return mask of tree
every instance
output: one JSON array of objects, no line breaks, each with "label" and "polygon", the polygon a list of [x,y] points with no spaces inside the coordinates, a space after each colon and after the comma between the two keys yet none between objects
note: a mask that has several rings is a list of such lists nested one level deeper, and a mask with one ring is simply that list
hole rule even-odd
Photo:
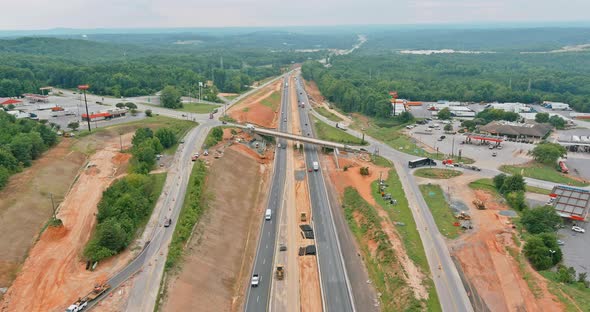
[{"label": "tree", "polygon": [[18,161],[13,155],[10,151],[7,150],[2,147],[0,147],[0,167],[2,167],[8,170],[8,172],[13,173],[18,172],[20,169]]},{"label": "tree", "polygon": [[148,117],[152,117],[152,111],[151,109],[147,109],[145,112],[145,115]]},{"label": "tree", "polygon": [[503,181],[500,191],[502,194],[506,194],[512,192],[517,192],[522,191],[523,193],[526,189],[526,184],[522,175],[518,174],[515,174],[510,176],[506,176]]},{"label": "tree", "polygon": [[558,226],[562,224],[562,220],[560,216],[556,213],[554,208],[550,206],[545,206],[523,211],[520,221],[528,232],[532,234],[536,234],[548,232],[548,233],[552,233],[556,231]]},{"label": "tree", "polygon": [[[397,116],[398,120],[402,123],[406,123],[410,122],[414,120],[414,116],[409,112],[407,111],[405,111],[403,112]],[[388,105],[388,109],[389,111],[389,107]]]},{"label": "tree", "polygon": [[137,129],[132,139],[132,142],[133,146],[138,146],[143,142],[153,137],[154,136],[153,131],[149,128],[140,128],[138,129]]},{"label": "tree", "polygon": [[507,203],[509,204],[509,206],[519,211],[525,210],[526,206],[527,208],[525,198],[524,191],[512,191],[514,192],[509,192],[505,195]]},{"label": "tree", "polygon": [[26,133],[19,133],[12,138],[9,145],[11,152],[15,158],[25,166],[30,166],[32,162],[32,143],[30,139]]},{"label": "tree", "polygon": [[550,165],[554,165],[560,157],[567,155],[567,150],[562,146],[556,143],[543,143],[537,145],[532,151],[531,153],[534,159],[539,162]]},{"label": "tree", "polygon": [[167,86],[161,91],[160,100],[160,101],[163,107],[172,108],[180,108],[182,107],[181,96],[177,89],[175,87],[171,86]]},{"label": "tree", "polygon": [[576,280],[576,272],[574,268],[572,267],[567,267],[563,265],[559,264],[557,270],[557,280],[562,283],[569,284],[573,284]]},{"label": "tree", "polygon": [[496,189],[499,192],[501,192],[504,182],[507,177],[507,175],[502,173],[497,175],[493,178],[494,185]]},{"label": "tree", "polygon": [[369,169],[368,167],[360,167],[360,174],[363,176],[368,176],[370,174]]},{"label": "tree", "polygon": [[73,130],[71,131],[76,131],[79,127],[80,126],[79,122],[75,121],[77,122],[72,122],[68,123],[67,128],[69,128]]},{"label": "tree", "polygon": [[115,105],[116,107],[121,109],[125,107],[126,107],[124,103],[118,102],[120,103],[118,103]]},{"label": "tree", "polygon": [[531,236],[526,242],[523,250],[525,255],[530,262],[533,267],[537,270],[545,270],[551,268],[553,264],[551,257],[551,253],[549,248],[545,246],[545,245],[541,237],[535,236]]},{"label": "tree", "polygon": [[175,133],[171,129],[167,128],[161,128],[156,131],[155,136],[157,137],[164,148],[168,148],[176,144],[177,140]]},{"label": "tree", "polygon": [[9,179],[10,175],[10,171],[6,168],[0,165],[0,189],[4,187],[7,183]]},{"label": "tree", "polygon": [[559,116],[555,115],[554,115],[549,118],[548,122],[557,129],[564,129],[566,123],[564,119]]},{"label": "tree", "polygon": [[447,120],[451,118],[451,112],[449,108],[444,108],[440,110],[437,115],[438,119],[445,120]]},{"label": "tree", "polygon": [[452,124],[446,124],[443,129],[445,129],[443,130],[447,132],[451,132],[453,131],[453,127]]},{"label": "tree", "polygon": [[545,123],[549,122],[549,114],[547,113],[537,113],[535,116],[535,121],[539,123]]},{"label": "tree", "polygon": [[223,129],[219,127],[216,127],[212,129],[212,135],[216,140],[217,141],[221,141],[223,137]]},{"label": "tree", "polygon": [[124,104],[125,106],[126,107],[131,110],[133,109],[137,109],[138,108],[137,105],[131,102],[128,102]]}]

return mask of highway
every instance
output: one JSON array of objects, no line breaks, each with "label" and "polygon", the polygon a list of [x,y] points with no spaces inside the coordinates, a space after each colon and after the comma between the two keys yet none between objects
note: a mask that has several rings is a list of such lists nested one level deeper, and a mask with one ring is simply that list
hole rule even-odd
[{"label": "highway", "polygon": [[[352,290],[348,278],[335,226],[325,183],[322,173],[318,172],[308,172],[308,184],[312,210],[312,218],[316,244],[318,265],[322,295],[323,310],[343,312],[355,311]],[[304,108],[299,107],[300,125],[303,132],[313,133],[307,110],[309,103],[305,91],[300,83],[301,79],[297,79],[296,85],[298,101],[307,103]],[[309,144],[304,144],[306,168],[311,168],[314,161],[320,162],[316,146]]]},{"label": "highway", "polygon": [[[284,190],[286,177],[286,149],[277,147],[275,154],[275,159],[273,175],[268,196],[266,209],[272,210],[272,216],[271,220],[264,220],[265,216],[264,213],[259,216],[263,219],[257,247],[255,259],[253,265],[252,274],[259,274],[260,278],[259,286],[255,287],[249,287],[247,293],[246,298],[245,311],[255,312],[268,310],[271,289],[273,278],[273,269],[274,257],[276,249],[276,240],[280,213],[282,206],[282,195]],[[288,76],[285,76],[283,83],[283,91],[281,101],[281,115],[279,121],[279,131],[284,132],[287,130],[287,123],[282,120],[288,118],[289,90],[285,85],[288,81]],[[277,139],[282,147],[286,147],[286,141],[283,139]]]}]

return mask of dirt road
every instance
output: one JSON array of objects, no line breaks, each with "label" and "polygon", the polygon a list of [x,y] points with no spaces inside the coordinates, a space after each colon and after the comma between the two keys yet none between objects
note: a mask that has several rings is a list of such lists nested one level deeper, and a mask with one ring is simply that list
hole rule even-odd
[{"label": "dirt road", "polygon": [[253,256],[264,200],[264,191],[268,178],[268,167],[259,164],[259,160],[249,153],[232,147],[226,150],[223,157],[213,162],[208,175],[207,192],[213,195],[207,211],[197,226],[187,250],[181,270],[170,282],[162,311],[212,311],[237,311],[242,308],[245,283]]},{"label": "dirt road", "polygon": [[[89,292],[96,283],[103,281],[113,273],[124,266],[130,257],[128,252],[101,263],[95,272],[85,271],[85,263],[81,259],[81,254],[95,224],[96,220],[97,205],[102,196],[102,192],[114,181],[116,177],[125,173],[117,170],[125,166],[130,154],[119,154],[119,137],[107,143],[107,147],[91,156],[89,162],[92,166],[86,168],[81,174],[73,187],[66,197],[57,216],[63,221],[64,226],[59,228],[49,228],[41,235],[40,239],[31,250],[29,256],[25,262],[20,273],[6,295],[2,304],[2,311],[50,311],[63,310],[78,298]],[[127,145],[130,139],[128,134],[124,139]]]}]

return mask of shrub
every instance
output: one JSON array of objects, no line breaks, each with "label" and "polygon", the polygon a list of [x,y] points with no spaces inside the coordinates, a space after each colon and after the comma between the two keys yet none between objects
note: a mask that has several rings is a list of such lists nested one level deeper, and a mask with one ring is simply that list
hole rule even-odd
[{"label": "shrub", "polygon": [[556,231],[557,227],[562,224],[562,220],[560,216],[556,213],[554,208],[550,206],[545,206],[523,211],[520,221],[528,232],[532,234],[548,233],[552,233]]},{"label": "shrub", "polygon": [[370,174],[369,172],[369,168],[367,167],[361,167],[360,170],[360,174],[364,176],[368,176]]}]

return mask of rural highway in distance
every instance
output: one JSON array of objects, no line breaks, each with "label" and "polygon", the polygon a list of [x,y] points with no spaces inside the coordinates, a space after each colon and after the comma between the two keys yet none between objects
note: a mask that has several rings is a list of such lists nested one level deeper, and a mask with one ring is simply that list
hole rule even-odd
[{"label": "rural highway in distance", "polygon": [[[352,291],[348,278],[335,226],[325,183],[322,172],[308,172],[308,184],[312,210],[312,217],[317,253],[318,266],[324,311],[331,311],[344,312],[355,311],[354,302]],[[310,120],[307,111],[309,104],[306,93],[301,84],[301,79],[297,78],[296,83],[297,96],[299,103],[304,102],[305,108],[299,107],[301,134],[313,136]],[[314,161],[320,162],[316,146],[309,144],[304,144],[306,168],[311,168]]]},{"label": "rural highway in distance", "polygon": [[[249,287],[246,296],[246,303],[244,307],[245,311],[252,312],[267,311],[270,295],[271,286],[273,281],[273,267],[277,233],[283,193],[286,177],[286,149],[276,147],[275,162],[266,209],[270,209],[272,212],[271,220],[264,220],[264,213],[259,216],[263,219],[253,266],[252,274],[259,274],[260,278],[258,287]],[[288,118],[289,88],[284,86],[288,81],[289,76],[285,76],[282,86],[281,109],[281,116],[279,116],[279,131],[285,132],[287,128],[287,123],[282,120]],[[280,138],[278,141],[282,147],[286,147],[286,141]]]}]

